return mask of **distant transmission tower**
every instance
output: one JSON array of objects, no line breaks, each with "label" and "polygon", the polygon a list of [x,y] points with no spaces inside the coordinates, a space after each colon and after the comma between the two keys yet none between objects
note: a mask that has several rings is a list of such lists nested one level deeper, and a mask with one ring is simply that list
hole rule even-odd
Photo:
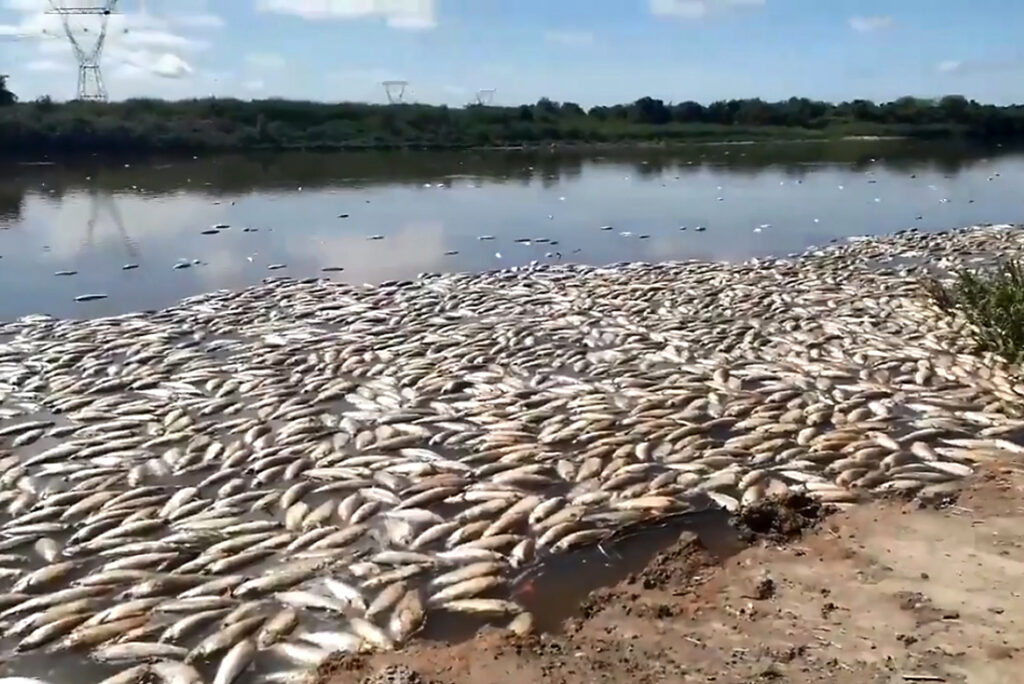
[{"label": "distant transmission tower", "polygon": [[[114,14],[119,0],[109,0],[89,6],[67,7],[63,0],[49,0],[50,8],[48,14],[60,15],[66,36],[70,42],[79,66],[77,86],[77,99],[81,100],[105,102],[108,97],[103,81],[100,62],[106,38],[109,17]],[[94,42],[87,44],[77,38],[70,18],[83,16],[94,16],[98,18],[100,26]]]},{"label": "distant transmission tower", "polygon": [[408,81],[400,80],[391,80],[382,82],[389,104],[398,104],[403,103],[406,89],[408,85]]},{"label": "distant transmission tower", "polygon": [[482,89],[477,91],[476,98],[477,104],[483,106],[491,106],[494,101],[496,93],[496,89]]}]

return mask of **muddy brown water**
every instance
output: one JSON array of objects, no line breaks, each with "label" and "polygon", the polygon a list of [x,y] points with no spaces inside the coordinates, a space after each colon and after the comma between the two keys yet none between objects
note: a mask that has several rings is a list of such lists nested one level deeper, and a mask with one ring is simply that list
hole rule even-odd
[{"label": "muddy brown water", "polygon": [[660,553],[671,549],[686,532],[696,534],[702,546],[717,559],[725,559],[739,552],[745,546],[729,523],[730,515],[722,509],[708,509],[679,516],[650,527],[637,528],[618,538],[594,547],[551,558],[519,580],[513,592],[520,603],[535,616],[536,629],[541,632],[560,633],[567,618],[578,617],[584,600],[595,590],[613,586],[640,572]]},{"label": "muddy brown water", "polygon": [[[566,620],[580,616],[585,599],[596,590],[613,586],[642,571],[659,553],[669,550],[687,533],[696,534],[702,546],[717,559],[723,560],[737,553],[745,546],[730,523],[730,514],[720,509],[710,508],[673,517],[651,526],[632,529],[599,545],[545,558],[539,564],[528,569],[516,578],[511,592],[517,602],[533,614],[536,632],[561,634]],[[420,638],[451,643],[470,639],[488,622],[439,612],[432,615]]]}]

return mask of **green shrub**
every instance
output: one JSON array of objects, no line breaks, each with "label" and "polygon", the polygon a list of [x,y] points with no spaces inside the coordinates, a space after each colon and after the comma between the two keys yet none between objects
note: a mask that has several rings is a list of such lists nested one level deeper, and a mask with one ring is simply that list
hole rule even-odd
[{"label": "green shrub", "polygon": [[977,328],[977,342],[983,350],[999,353],[1011,362],[1024,362],[1024,265],[1017,261],[1006,261],[992,269],[983,271],[962,271],[951,285],[945,285],[936,280],[929,280],[926,287],[938,306],[947,311],[958,311]]}]

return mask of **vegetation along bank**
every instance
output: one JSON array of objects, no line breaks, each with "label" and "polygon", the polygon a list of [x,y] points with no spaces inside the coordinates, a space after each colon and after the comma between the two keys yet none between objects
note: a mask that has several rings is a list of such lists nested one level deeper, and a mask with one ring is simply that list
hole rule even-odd
[{"label": "vegetation along bank", "polygon": [[542,99],[536,103],[505,107],[472,105],[461,108],[420,104],[384,105],[352,102],[330,103],[274,99],[247,101],[217,98],[177,101],[136,99],[113,103],[72,102],[56,103],[47,98],[22,103],[0,83],[0,151],[10,154],[286,149],[346,149],[406,147],[447,148],[569,144],[618,144],[753,140],[833,139],[849,136],[898,136],[928,138],[962,137],[993,141],[1024,139],[1024,106],[989,106],[954,95],[931,101],[907,97],[883,104],[860,100],[836,104],[800,98],[771,103],[756,99],[719,101],[707,105],[690,101],[671,104],[647,96],[629,104],[584,108],[574,103]]}]

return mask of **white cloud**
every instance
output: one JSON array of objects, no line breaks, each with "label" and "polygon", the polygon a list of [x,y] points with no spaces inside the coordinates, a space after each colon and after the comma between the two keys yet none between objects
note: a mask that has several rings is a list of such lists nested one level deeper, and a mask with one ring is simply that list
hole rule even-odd
[{"label": "white cloud", "polygon": [[544,37],[545,41],[549,43],[571,47],[583,47],[592,45],[595,41],[593,33],[582,31],[573,31],[553,30],[545,32]]},{"label": "white cloud", "polygon": [[248,53],[245,57],[246,63],[251,67],[262,70],[277,70],[284,69],[287,63],[284,57],[275,53]]},{"label": "white cloud", "polygon": [[961,60],[946,60],[939,63],[936,68],[939,73],[945,73],[943,74],[954,73],[963,69],[964,64]]},{"label": "white cloud", "polygon": [[852,29],[859,32],[866,33],[878,31],[890,28],[893,23],[892,17],[887,15],[879,15],[875,16],[854,16],[849,19],[849,24]]},{"label": "white cloud", "polygon": [[311,21],[334,20],[348,20],[374,18],[383,19],[390,28],[416,30],[430,29],[436,26],[435,0],[256,0],[256,11],[292,15]]},{"label": "white cloud", "polygon": [[55,61],[57,60],[43,58],[34,60],[26,63],[24,68],[28,71],[35,72],[63,72],[70,71],[70,65],[67,63]]},{"label": "white cloud", "polygon": [[194,72],[193,68],[180,57],[171,53],[134,53],[127,56],[125,60],[117,63],[112,73],[120,78],[135,79],[148,79],[154,76],[166,79],[182,79],[190,75]]},{"label": "white cloud", "polygon": [[256,92],[261,91],[265,89],[265,82],[260,79],[247,80],[249,81],[244,82],[243,86],[246,90]]},{"label": "white cloud", "polygon": [[150,66],[150,71],[155,75],[165,78],[175,79],[184,77],[193,73],[192,67],[179,56],[169,53],[165,53],[157,58]]},{"label": "white cloud", "polygon": [[656,16],[685,19],[698,19],[706,17],[716,12],[738,7],[759,7],[765,5],[766,0],[649,0],[650,12]]}]

